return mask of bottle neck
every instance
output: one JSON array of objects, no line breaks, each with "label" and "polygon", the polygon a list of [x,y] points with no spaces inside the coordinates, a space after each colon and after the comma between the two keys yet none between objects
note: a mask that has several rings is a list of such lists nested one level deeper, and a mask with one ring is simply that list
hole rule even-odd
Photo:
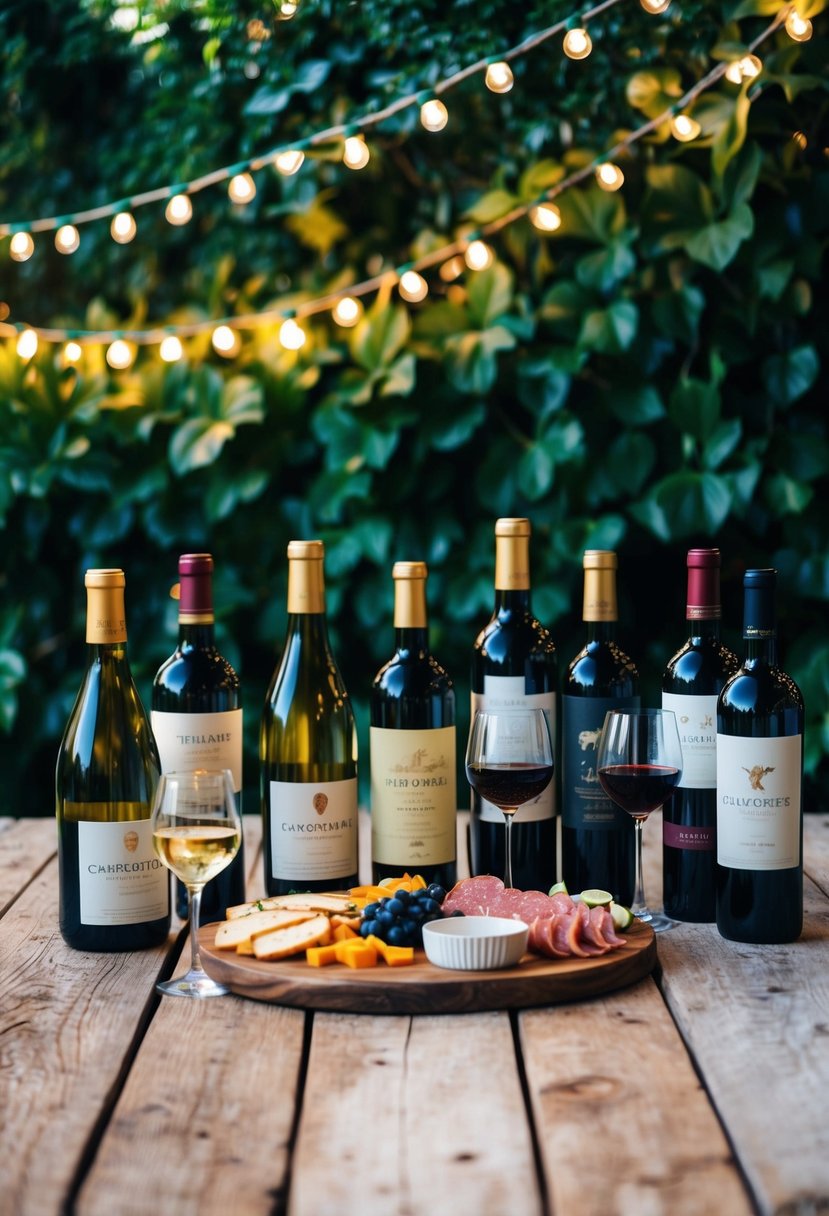
[{"label": "bottle neck", "polygon": [[617,626],[617,620],[586,620],[585,622],[587,643],[610,642],[616,640]]},{"label": "bottle neck", "polygon": [[428,629],[424,626],[418,627],[395,627],[395,649],[398,654],[407,654],[424,655],[428,653]]},{"label": "bottle neck", "polygon": [[745,664],[749,666],[756,664],[764,664],[770,666],[777,666],[777,639],[776,635],[761,637],[744,637],[745,655]]},{"label": "bottle neck", "polygon": [[531,612],[531,595],[529,587],[518,589],[508,589],[495,587],[495,616],[526,615]]},{"label": "bottle neck", "polygon": [[186,651],[200,649],[207,649],[213,647],[215,643],[215,625],[213,619],[196,622],[179,620],[179,650]]},{"label": "bottle neck", "polygon": [[327,619],[325,613],[289,612],[287,628],[286,650],[293,644],[310,646],[326,652],[330,649],[329,645]]},{"label": "bottle neck", "polygon": [[720,637],[720,617],[711,618],[696,618],[688,620],[689,638],[692,642],[718,641]]}]

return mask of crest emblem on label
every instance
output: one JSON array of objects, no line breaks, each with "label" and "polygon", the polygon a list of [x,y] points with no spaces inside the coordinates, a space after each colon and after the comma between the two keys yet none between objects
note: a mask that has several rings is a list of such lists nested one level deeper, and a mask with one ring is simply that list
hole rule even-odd
[{"label": "crest emblem on label", "polygon": [[765,788],[762,783],[762,779],[767,775],[775,771],[774,767],[764,767],[761,765],[755,765],[750,769],[743,767],[743,771],[747,773],[750,786],[752,790],[764,791]]},{"label": "crest emblem on label", "polygon": [[128,852],[132,853],[136,851],[139,843],[139,837],[137,831],[131,830],[124,833],[123,842]]},{"label": "crest emblem on label", "polygon": [[316,812],[319,816],[323,815],[328,805],[328,796],[325,794],[320,792],[315,795],[313,799],[313,806]]}]

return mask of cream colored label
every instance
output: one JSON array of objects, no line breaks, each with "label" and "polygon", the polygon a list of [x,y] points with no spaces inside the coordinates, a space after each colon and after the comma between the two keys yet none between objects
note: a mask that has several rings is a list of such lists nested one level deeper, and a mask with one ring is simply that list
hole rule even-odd
[{"label": "cream colored label", "polygon": [[420,867],[444,863],[456,857],[456,728],[452,726],[437,729],[399,730],[371,726],[370,730],[371,780],[372,860],[380,864],[405,867],[415,874]]},{"label": "cream colored label", "polygon": [[[525,678],[521,676],[512,677],[484,675],[484,694],[471,693],[471,716],[473,720],[476,712],[495,712],[501,709],[541,709],[545,711],[554,748],[556,737],[556,693],[526,694],[525,689]],[[550,782],[546,789],[534,800],[521,806],[514,817],[515,822],[549,819],[556,815],[555,782]],[[503,813],[498,807],[484,799],[480,799],[480,819],[503,825]]]},{"label": "cream colored label", "polygon": [[762,870],[788,869],[800,865],[802,736],[755,738],[717,734],[717,859],[719,864],[735,869]]},{"label": "cream colored label", "polygon": [[157,920],[167,916],[169,908],[169,886],[168,871],[155,853],[150,819],[104,822],[78,821],[80,920],[83,925],[120,926]]},{"label": "cream colored label", "polygon": [[680,786],[685,788],[712,789],[716,787],[717,695],[687,695],[662,692],[662,707],[675,713],[682,752],[682,771]]},{"label": "cream colored label", "polygon": [[234,788],[237,793],[242,789],[242,743],[243,709],[229,711],[197,713],[168,712],[153,710],[151,716],[152,729],[158,748],[162,772],[229,769],[233,776]]},{"label": "cream colored label", "polygon": [[340,781],[307,783],[270,781],[271,875],[275,878],[300,882],[326,881],[345,878],[357,873],[357,838],[358,829],[357,806],[357,777]]}]

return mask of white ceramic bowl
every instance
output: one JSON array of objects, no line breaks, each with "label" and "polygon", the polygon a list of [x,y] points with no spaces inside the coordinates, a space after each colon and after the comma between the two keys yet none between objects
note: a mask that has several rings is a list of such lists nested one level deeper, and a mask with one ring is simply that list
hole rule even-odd
[{"label": "white ceramic bowl", "polygon": [[526,950],[529,930],[526,923],[513,919],[484,916],[449,917],[423,925],[423,942],[427,958],[435,965],[450,969],[473,970],[486,970],[507,967],[517,964]]}]

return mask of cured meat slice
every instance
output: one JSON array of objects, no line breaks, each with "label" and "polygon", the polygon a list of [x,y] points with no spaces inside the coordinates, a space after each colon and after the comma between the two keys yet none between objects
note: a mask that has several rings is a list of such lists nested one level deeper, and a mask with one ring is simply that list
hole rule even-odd
[{"label": "cured meat slice", "polygon": [[584,941],[593,945],[602,953],[608,952],[611,948],[602,933],[602,916],[594,916],[594,913],[601,913],[605,910],[601,908],[588,909],[585,905],[579,904],[579,913],[582,923],[582,934]]},{"label": "cured meat slice", "polygon": [[504,884],[499,878],[489,875],[484,875],[461,880],[448,892],[442,905],[443,912],[447,915],[459,910],[467,915],[508,915],[508,913],[495,911],[495,907],[499,896],[505,892]]},{"label": "cured meat slice", "polygon": [[598,945],[591,939],[589,909],[579,902],[573,915],[573,920],[578,929],[568,931],[568,938],[572,946],[573,941],[577,941],[584,955],[593,957],[606,953],[610,947]]},{"label": "cured meat slice", "polygon": [[558,918],[563,914],[557,914],[539,922],[538,936],[541,947],[541,952],[551,957],[569,957],[569,949],[565,950],[559,947],[555,938],[555,928]]},{"label": "cured meat slice", "polygon": [[591,921],[593,918],[594,913],[601,913],[601,918],[596,917],[599,922],[602,936],[611,948],[619,947],[626,944],[626,939],[618,934],[615,927],[611,914],[606,907],[591,909]]},{"label": "cured meat slice", "polygon": [[572,898],[567,894],[562,892],[558,892],[548,897],[553,913],[569,913],[573,911],[576,905]]}]

